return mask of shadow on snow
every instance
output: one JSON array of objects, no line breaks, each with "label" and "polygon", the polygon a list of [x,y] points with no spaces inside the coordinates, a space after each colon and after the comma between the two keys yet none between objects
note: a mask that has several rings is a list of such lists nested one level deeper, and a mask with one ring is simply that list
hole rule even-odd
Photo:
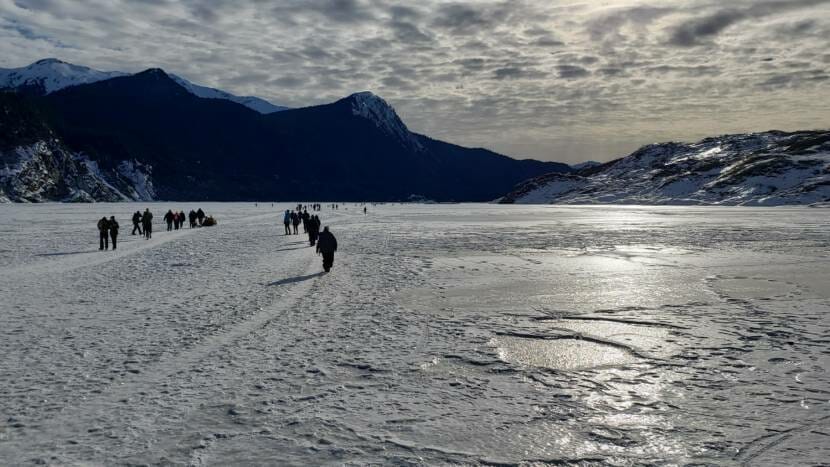
[{"label": "shadow on snow", "polygon": [[322,271],[317,273],[303,276],[299,276],[291,278],[288,278],[280,280],[267,284],[269,286],[278,286],[283,285],[300,282],[312,279],[321,276],[326,273]]}]

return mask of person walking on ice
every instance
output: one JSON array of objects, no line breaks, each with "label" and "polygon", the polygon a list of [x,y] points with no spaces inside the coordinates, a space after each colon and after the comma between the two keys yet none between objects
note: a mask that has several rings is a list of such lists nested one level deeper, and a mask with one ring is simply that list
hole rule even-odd
[{"label": "person walking on ice", "polygon": [[307,231],[309,239],[310,246],[315,246],[317,239],[319,235],[319,224],[317,221],[316,216],[313,215],[309,217],[307,223],[306,221],[307,227]]},{"label": "person walking on ice", "polygon": [[111,216],[108,222],[109,233],[111,240],[112,246],[112,250],[116,250],[117,244],[117,238],[119,231],[119,224],[113,215]]},{"label": "person walking on ice", "polygon": [[149,208],[146,208],[142,216],[142,221],[144,232],[145,239],[152,239],[152,224],[153,214],[149,210]]},{"label": "person walking on ice", "polygon": [[334,254],[337,250],[337,241],[333,234],[329,231],[329,227],[325,226],[317,239],[317,253],[322,254],[323,262],[323,267],[325,272],[329,272],[333,265],[334,258]]},{"label": "person walking on ice", "polygon": [[298,235],[298,227],[301,221],[301,217],[299,211],[291,213],[291,217],[293,229],[293,233],[294,235]]},{"label": "person walking on ice", "polygon": [[99,250],[102,251],[109,248],[108,240],[109,232],[109,222],[106,217],[102,217],[97,223],[97,227],[99,231]]},{"label": "person walking on ice", "polygon": [[291,221],[291,214],[290,210],[286,210],[284,214],[284,218],[283,221],[285,229],[285,235],[291,235],[291,227],[290,229]]},{"label": "person walking on ice", "polygon": [[163,218],[167,225],[167,231],[169,231],[173,230],[173,225],[174,217],[175,217],[172,211],[173,210],[168,210],[168,211]]},{"label": "person walking on ice", "polygon": [[136,211],[133,215],[132,218],[133,226],[132,235],[135,235],[137,230],[139,235],[143,235],[142,229],[141,227],[142,217],[140,212]]}]

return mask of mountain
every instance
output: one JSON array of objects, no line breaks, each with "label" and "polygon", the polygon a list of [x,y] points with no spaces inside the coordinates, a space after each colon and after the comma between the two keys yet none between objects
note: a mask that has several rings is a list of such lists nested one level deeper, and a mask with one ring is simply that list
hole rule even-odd
[{"label": "mountain", "polygon": [[204,98],[223,99],[241,104],[258,112],[264,114],[282,111],[288,109],[288,107],[278,106],[258,97],[250,96],[238,96],[216,89],[194,84],[178,76],[170,74],[170,76],[179,84],[196,96]]},{"label": "mountain", "polygon": [[26,67],[7,69],[0,68],[0,89],[21,90],[40,95],[48,94],[67,87],[99,81],[128,74],[121,72],[104,72],[81,66],[71,64],[52,58],[48,58],[36,62]]},{"label": "mountain", "polygon": [[571,164],[571,168],[574,170],[580,170],[601,165],[602,165],[602,163],[595,161],[586,161],[584,162],[575,164]]},{"label": "mountain", "polygon": [[[0,68],[0,90],[12,90],[37,95],[46,95],[68,87],[92,83],[116,77],[127,76],[131,74],[117,71],[106,72],[68,63],[52,58],[48,58],[36,62],[26,67],[7,69]],[[191,93],[196,96],[204,98],[223,99],[241,104],[263,114],[281,111],[288,108],[275,105],[263,99],[252,96],[238,96],[216,89],[198,85],[174,75],[170,75],[174,80]]]},{"label": "mountain", "polygon": [[115,201],[148,200],[155,196],[149,168],[134,160],[125,159],[106,169],[84,154],[69,149],[45,122],[43,117],[23,96],[0,91],[0,202],[16,201],[39,202],[54,200],[63,201]]},{"label": "mountain", "polygon": [[705,139],[694,144],[666,143],[646,146],[626,157],[597,166],[590,166],[569,174],[553,173],[540,176],[521,183],[499,201],[503,203],[547,203],[580,204],[608,203],[621,204],[702,204],[725,205],[779,205],[823,203],[830,201],[830,131],[806,131],[791,133],[771,131],[762,133],[729,135]]},{"label": "mountain", "polygon": [[[571,171],[568,165],[528,160],[520,161],[482,149],[469,149],[431,139],[411,132],[387,102],[370,92],[357,93],[330,104],[263,114],[230,100],[197,97],[176,78],[159,69],[69,87],[41,96],[27,96],[28,102],[65,149],[94,163],[105,178],[127,163],[148,175],[155,198],[183,200],[250,200],[307,199],[404,200],[413,195],[440,201],[484,201],[493,199],[523,179],[554,171]],[[129,189],[118,190],[130,199]]]}]

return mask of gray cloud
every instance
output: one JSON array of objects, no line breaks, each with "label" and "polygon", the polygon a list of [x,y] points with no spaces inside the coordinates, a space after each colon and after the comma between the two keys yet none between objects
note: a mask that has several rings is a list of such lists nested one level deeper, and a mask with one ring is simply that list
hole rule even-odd
[{"label": "gray cloud", "polygon": [[723,31],[738,22],[755,18],[759,18],[790,10],[809,7],[828,3],[828,0],[781,0],[779,1],[767,1],[758,3],[741,8],[737,8],[718,11],[709,15],[680,24],[671,33],[669,44],[685,47],[700,45]]},{"label": "gray cloud", "polygon": [[556,68],[558,68],[559,77],[565,79],[570,79],[583,78],[589,76],[590,72],[586,69],[582,67],[573,65],[560,65]]}]

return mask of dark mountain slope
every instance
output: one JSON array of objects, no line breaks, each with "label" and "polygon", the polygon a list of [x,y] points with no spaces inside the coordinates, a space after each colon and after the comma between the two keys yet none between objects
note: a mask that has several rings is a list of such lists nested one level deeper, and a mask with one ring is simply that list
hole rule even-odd
[{"label": "dark mountain slope", "polygon": [[463,148],[411,133],[386,101],[370,93],[358,93],[331,104],[286,111],[264,115],[228,100],[198,98],[161,70],[152,69],[138,74],[67,87],[39,99],[52,129],[74,150],[83,153],[104,169],[112,170],[125,161],[137,161],[152,168],[152,182],[160,199],[248,200],[253,199],[332,199],[399,200],[414,194],[442,201],[485,201],[495,198],[523,179],[553,171],[570,171],[564,164],[518,161],[485,150]]}]

